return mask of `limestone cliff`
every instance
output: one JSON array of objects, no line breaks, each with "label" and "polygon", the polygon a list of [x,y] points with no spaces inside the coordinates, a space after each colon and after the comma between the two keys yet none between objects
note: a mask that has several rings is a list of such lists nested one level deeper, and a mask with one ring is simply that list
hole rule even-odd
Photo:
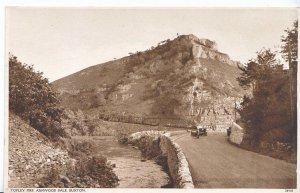
[{"label": "limestone cliff", "polygon": [[215,42],[207,39],[200,39],[193,35],[183,35],[171,40],[165,40],[159,43],[157,47],[152,47],[145,51],[139,51],[126,57],[90,67],[81,71],[61,79],[52,83],[53,87],[59,92],[62,103],[65,107],[73,109],[80,109],[87,113],[94,114],[112,114],[122,116],[143,117],[164,119],[171,120],[179,119],[186,120],[193,120],[204,124],[213,126],[214,129],[219,126],[228,125],[233,118],[235,102],[240,101],[244,93],[243,89],[238,84],[236,79],[239,75],[238,62],[231,60],[228,55],[219,51]]}]

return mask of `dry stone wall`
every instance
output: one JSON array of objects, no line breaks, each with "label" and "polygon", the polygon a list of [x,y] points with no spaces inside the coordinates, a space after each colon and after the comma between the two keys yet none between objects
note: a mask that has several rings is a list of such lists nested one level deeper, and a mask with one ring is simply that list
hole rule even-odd
[{"label": "dry stone wall", "polygon": [[146,131],[142,132],[133,133],[129,138],[128,142],[139,147],[139,148],[147,151],[147,153],[153,154],[158,153],[162,156],[164,156],[167,158],[167,162],[170,175],[176,188],[194,188],[194,186],[190,171],[189,170],[189,166],[187,161],[183,152],[178,144],[174,143],[174,141],[170,139],[170,133],[159,131]]},{"label": "dry stone wall", "polygon": [[242,142],[244,135],[243,128],[241,127],[237,124],[233,122],[231,126],[231,133],[229,137],[229,141],[235,144],[240,145]]}]

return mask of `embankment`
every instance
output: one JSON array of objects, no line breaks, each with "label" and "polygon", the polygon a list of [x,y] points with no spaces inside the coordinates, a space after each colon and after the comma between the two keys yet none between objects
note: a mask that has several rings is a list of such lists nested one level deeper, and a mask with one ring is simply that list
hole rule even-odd
[{"label": "embankment", "polygon": [[189,170],[189,166],[187,161],[179,145],[173,142],[168,136],[171,134],[160,131],[146,131],[142,132],[138,132],[131,135],[128,139],[128,143],[137,146],[147,158],[154,158],[165,161],[167,165],[171,179],[172,178],[175,188],[194,188],[193,181]]},{"label": "embankment", "polygon": [[284,160],[288,162],[295,163],[297,162],[297,149],[295,144],[287,142],[276,140],[275,136],[283,136],[283,135],[280,130],[276,130],[276,129],[270,131],[261,137],[260,140],[255,139],[245,132],[243,128],[234,122],[231,126],[231,133],[228,139],[229,142],[236,145],[241,148],[258,153],[279,159]]}]

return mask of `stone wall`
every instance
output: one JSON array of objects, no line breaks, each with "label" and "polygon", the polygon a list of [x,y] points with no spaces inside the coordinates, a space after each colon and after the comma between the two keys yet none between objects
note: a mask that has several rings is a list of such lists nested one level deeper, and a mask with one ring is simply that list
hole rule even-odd
[{"label": "stone wall", "polygon": [[158,126],[158,125],[166,127],[188,128],[192,125],[192,121],[185,118],[168,118],[148,117],[144,117],[136,115],[132,115],[128,114],[129,115],[124,115],[116,113],[108,114],[100,113],[97,118],[107,121],[116,122],[120,122],[137,124],[154,126]]},{"label": "stone wall", "polygon": [[150,154],[158,156],[158,155],[166,157],[168,167],[170,175],[176,188],[194,188],[194,186],[190,172],[188,163],[179,145],[173,142],[170,138],[170,134],[160,131],[146,131],[142,132],[138,132],[131,135],[128,140],[128,143],[138,146],[140,149],[148,154]]},{"label": "stone wall", "polygon": [[235,144],[240,145],[242,142],[244,135],[244,131],[242,127],[241,127],[237,124],[233,122],[231,126],[231,133],[229,137],[229,141]]}]

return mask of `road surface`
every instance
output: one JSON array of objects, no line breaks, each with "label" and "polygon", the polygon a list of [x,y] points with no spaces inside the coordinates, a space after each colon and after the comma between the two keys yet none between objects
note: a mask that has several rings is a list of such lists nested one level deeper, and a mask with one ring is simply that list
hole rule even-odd
[{"label": "road surface", "polygon": [[198,188],[278,188],[289,189],[296,188],[296,164],[287,163],[287,162],[262,155],[242,149],[228,143],[226,134],[216,134],[208,133],[208,137],[192,138],[189,133],[185,132],[186,133],[177,134],[171,137],[180,145],[189,163],[191,172],[195,187]]}]

